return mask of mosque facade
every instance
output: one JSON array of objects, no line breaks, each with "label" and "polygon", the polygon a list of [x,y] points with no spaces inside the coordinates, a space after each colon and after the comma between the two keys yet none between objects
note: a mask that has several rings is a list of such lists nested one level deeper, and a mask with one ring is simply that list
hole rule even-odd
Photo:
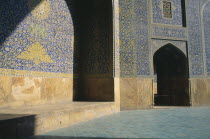
[{"label": "mosque facade", "polygon": [[120,110],[132,110],[146,108],[152,108],[156,106],[210,106],[210,0],[19,0],[18,2],[14,0],[8,0],[6,1],[1,1],[0,34],[0,107],[18,107],[33,106],[49,104],[55,104],[66,101],[73,102],[114,102],[116,107]]}]

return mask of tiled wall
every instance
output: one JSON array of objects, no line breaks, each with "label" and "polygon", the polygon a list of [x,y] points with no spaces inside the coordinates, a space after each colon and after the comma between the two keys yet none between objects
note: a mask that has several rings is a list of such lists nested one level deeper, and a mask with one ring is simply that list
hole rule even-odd
[{"label": "tiled wall", "polygon": [[200,16],[200,11],[199,7],[200,1],[196,0],[187,0],[186,3],[186,12],[187,18],[188,36],[188,40],[189,62],[189,66],[190,76],[193,77],[202,77],[204,74],[204,68],[203,49],[201,35],[202,35],[201,31]]},{"label": "tiled wall", "polygon": [[203,31],[203,43],[205,47],[206,57],[206,70],[208,77],[210,74],[210,7],[209,9],[210,5],[210,1],[206,2],[205,5],[203,5],[202,18],[203,25],[202,23]]},{"label": "tiled wall", "polygon": [[[77,61],[73,61],[74,47],[79,47],[74,45],[74,30],[75,28],[71,14],[65,1],[63,0],[42,0],[38,1],[34,0],[20,0],[19,2],[12,0],[1,2],[2,7],[0,11],[1,15],[0,22],[0,42],[1,46],[0,53],[0,66],[1,74],[21,75],[40,76],[48,75],[49,77],[54,75],[48,73],[62,73],[56,76],[63,76],[68,77],[73,74],[73,70],[78,65]],[[162,4],[163,0],[153,0],[149,1],[143,0],[119,0],[120,15],[119,19],[120,27],[120,69],[122,77],[144,77],[149,77],[151,74],[151,63],[149,34],[150,30],[152,38],[176,40],[188,40],[188,44],[190,69],[190,73],[191,77],[199,77],[204,75],[204,64],[202,40],[201,18],[199,18],[201,6],[199,0],[186,0],[186,10],[188,31],[182,27],[183,23],[182,14],[181,0],[170,0],[172,3],[172,19],[163,18],[162,13]],[[91,49],[88,54],[91,60],[85,64],[89,65],[85,72],[89,73],[109,73],[112,69],[112,64],[108,63],[112,56],[109,46],[105,45],[107,43],[101,42],[104,55],[98,55],[99,49]],[[89,32],[95,32],[88,35],[87,37],[95,38],[94,43],[97,42],[98,38],[105,37],[99,40],[107,41],[109,34],[105,31],[98,34],[93,27],[106,25],[106,19],[102,20],[97,20],[97,18],[90,18],[92,26]],[[209,72],[208,47],[208,8],[203,9],[203,23],[205,39],[204,42],[206,54],[206,66],[207,72]],[[149,25],[149,17],[151,20],[152,26]],[[151,7],[150,12],[148,9]],[[48,72],[43,74],[42,72]]]},{"label": "tiled wall", "polygon": [[121,77],[129,77],[146,76],[146,77],[150,75],[150,69],[149,48],[149,35],[148,31],[149,27],[148,18],[148,1],[146,0],[120,0],[119,2],[120,14],[119,20],[120,24],[120,63]]},{"label": "tiled wall", "polygon": [[171,20],[170,18],[164,18],[162,14],[163,12],[163,2],[164,0],[152,0],[152,4],[151,2],[152,8],[152,23],[163,24],[170,25],[181,26],[183,25],[182,18],[182,7],[181,0],[165,0],[166,1],[171,2],[171,6],[172,16]]},{"label": "tiled wall", "polygon": [[[114,17],[115,23],[119,22],[119,32],[114,32],[117,34],[113,40],[110,37],[113,33],[108,31],[107,21],[109,20],[105,15],[104,17],[98,16],[89,17],[86,22],[89,26],[86,37],[87,43],[86,54],[83,58],[89,59],[83,64],[86,68],[82,71],[88,74],[104,74],[111,73],[114,69],[116,74],[120,72],[120,77],[144,77],[149,78],[153,77],[152,68],[152,55],[156,49],[168,43],[172,43],[182,50],[188,56],[189,62],[189,69],[190,77],[199,78],[203,78],[206,71],[209,76],[210,71],[209,52],[209,38],[210,34],[209,25],[209,7],[210,5],[208,0],[186,0],[186,27],[183,27],[183,8],[182,0],[166,0],[172,2],[172,19],[163,18],[162,14],[163,10],[162,4],[163,0],[119,0],[119,19]],[[8,0],[6,1],[0,1],[1,8],[0,13],[0,74],[7,75],[16,75],[56,77],[71,77],[73,73],[77,72],[80,54],[75,51],[79,46],[75,39],[76,35],[74,30],[79,28],[71,6],[72,0],[68,0],[68,7],[65,0]],[[110,45],[114,40],[115,44],[119,40],[120,45],[119,52]],[[113,55],[120,57],[118,63],[113,65]],[[119,69],[113,67],[120,63]]]},{"label": "tiled wall", "polygon": [[152,40],[152,44],[151,42],[152,48],[152,52],[151,52],[153,56],[155,52],[163,46],[168,45],[166,44],[171,44],[175,46],[184,53],[187,58],[187,51],[186,42],[184,41],[179,41],[165,40],[154,40],[156,39]]},{"label": "tiled wall", "polygon": [[187,40],[187,33],[186,28],[180,27],[169,26],[157,25],[153,25],[151,29],[151,34],[152,36],[150,37],[155,38],[162,39],[177,40]]},{"label": "tiled wall", "polygon": [[[42,72],[55,73],[62,73],[62,76],[68,77],[70,73],[73,74],[73,55],[74,33],[74,29],[71,14],[65,1],[63,0],[21,0],[17,1],[13,0],[10,0],[1,2],[0,19],[0,44],[1,42],[0,51],[0,68],[1,74],[22,75],[27,75],[34,76],[33,73],[30,72],[39,72],[35,76],[43,76],[47,75],[47,73],[40,73]],[[56,74],[52,76],[61,76]],[[9,70],[3,70],[5,69],[11,69]],[[18,72],[21,70],[23,72]]]}]

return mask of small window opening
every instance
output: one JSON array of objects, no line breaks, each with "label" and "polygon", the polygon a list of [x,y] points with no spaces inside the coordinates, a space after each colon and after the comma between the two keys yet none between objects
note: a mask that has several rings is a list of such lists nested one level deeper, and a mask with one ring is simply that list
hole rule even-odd
[{"label": "small window opening", "polygon": [[163,1],[163,17],[166,18],[172,18],[172,3],[168,1]]}]

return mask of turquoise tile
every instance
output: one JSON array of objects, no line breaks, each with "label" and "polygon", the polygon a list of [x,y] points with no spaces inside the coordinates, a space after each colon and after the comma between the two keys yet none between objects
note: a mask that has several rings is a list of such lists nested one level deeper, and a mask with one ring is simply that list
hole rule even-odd
[{"label": "turquoise tile", "polygon": [[[71,139],[75,138],[76,139],[82,138],[83,139],[87,139],[92,137],[101,138],[162,138],[173,138],[196,139],[200,138],[204,139],[206,138],[210,138],[210,108],[201,107],[203,108],[182,108],[164,109],[158,110],[160,109],[139,110],[135,111],[126,111],[115,114],[108,116],[92,120],[88,122],[81,123],[73,126],[57,130],[41,135],[43,137],[68,137]],[[33,139],[40,139],[39,136],[34,136]]]}]

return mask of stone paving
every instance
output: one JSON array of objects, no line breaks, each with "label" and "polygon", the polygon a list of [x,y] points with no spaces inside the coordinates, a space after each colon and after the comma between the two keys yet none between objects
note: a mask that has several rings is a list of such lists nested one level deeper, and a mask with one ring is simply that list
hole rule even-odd
[{"label": "stone paving", "polygon": [[201,108],[180,108],[158,109],[141,110],[133,111],[124,111],[119,113],[104,117],[100,118],[87,122],[78,124],[70,127],[57,130],[38,136],[32,137],[32,139],[80,139],[101,138],[105,139],[110,138],[122,138],[126,139],[135,138],[183,138],[189,139],[193,138],[198,139],[210,139],[210,108],[203,107]]}]

